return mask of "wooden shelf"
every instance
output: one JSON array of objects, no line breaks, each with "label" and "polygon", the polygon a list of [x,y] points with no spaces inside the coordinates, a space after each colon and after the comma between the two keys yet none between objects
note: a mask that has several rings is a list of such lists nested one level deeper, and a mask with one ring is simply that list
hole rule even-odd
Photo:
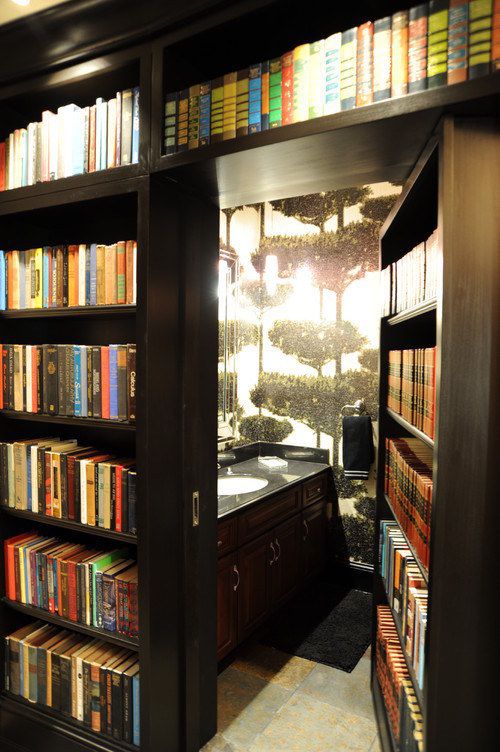
[{"label": "wooden shelf", "polygon": [[99,638],[111,643],[137,652],[139,648],[139,640],[136,638],[131,638],[110,632],[106,630],[81,624],[70,620],[36,607],[23,604],[11,600],[6,597],[2,597],[2,603],[13,609],[33,618],[48,622],[63,628],[78,632],[95,638]]},{"label": "wooden shelf", "polygon": [[434,297],[434,299],[421,303],[406,310],[387,318],[386,320],[389,325],[394,326],[416,318],[425,314],[436,311],[437,305],[437,301]]},{"label": "wooden shelf", "polygon": [[394,509],[387,494],[384,494],[384,498],[386,503],[390,510],[395,520],[398,524],[400,530],[405,539],[408,546],[412,553],[415,560],[427,585],[429,580],[429,576],[428,572],[421,562],[413,546],[409,540],[399,521]]},{"label": "wooden shelf", "polygon": [[375,715],[379,731],[379,739],[383,752],[397,752],[397,747],[395,743],[390,723],[387,714],[383,697],[377,676],[374,671],[372,678],[372,694],[374,702]]},{"label": "wooden shelf", "polygon": [[105,749],[120,752],[138,752],[138,747],[128,743],[118,741],[106,734],[95,732],[83,723],[50,708],[32,703],[23,698],[5,691],[0,695],[0,703],[6,710],[22,717],[24,722],[33,723],[52,729],[56,729],[72,739],[68,743],[68,749],[71,748],[71,742],[80,742],[96,752],[101,752]]},{"label": "wooden shelf", "polygon": [[408,671],[418,703],[423,716],[425,713],[425,707],[423,693],[418,684],[414,668],[408,655],[405,648],[403,637],[400,626],[397,620],[397,616],[389,601],[384,581],[379,572],[377,572],[377,576],[380,578],[381,584],[385,594],[387,604],[391,611],[400,644],[407,666]]},{"label": "wooden shelf", "polygon": [[330,115],[210,145],[190,151],[159,157],[153,167],[154,171],[167,173],[171,178],[201,190],[224,208],[268,200],[381,181],[402,182],[406,179],[444,112],[481,115],[494,113],[500,101],[500,71],[482,78],[424,91]]},{"label": "wooden shelf", "polygon": [[39,524],[43,524],[65,529],[73,530],[77,532],[112,540],[124,542],[133,545],[137,545],[137,536],[132,534],[113,530],[109,530],[94,526],[86,525],[75,521],[51,517],[44,515],[34,513],[29,511],[13,509],[0,504],[0,512]]},{"label": "wooden shelf", "polygon": [[99,428],[129,431],[135,431],[135,423],[130,423],[127,421],[118,421],[101,419],[85,418],[70,416],[38,414],[26,412],[7,410],[1,410],[0,415],[10,419],[57,424],[74,425],[75,427],[82,426],[93,428]]},{"label": "wooden shelf", "polygon": [[386,411],[389,416],[396,422],[404,428],[415,437],[419,439],[430,447],[434,449],[434,440],[427,436],[425,433],[418,429],[393,410],[387,407],[386,406]]},{"label": "wooden shelf", "polygon": [[61,308],[46,308],[36,309],[8,310],[0,311],[0,318],[9,319],[55,318],[70,317],[99,317],[124,316],[134,315],[138,309],[135,305],[104,305],[100,306],[76,306]]}]

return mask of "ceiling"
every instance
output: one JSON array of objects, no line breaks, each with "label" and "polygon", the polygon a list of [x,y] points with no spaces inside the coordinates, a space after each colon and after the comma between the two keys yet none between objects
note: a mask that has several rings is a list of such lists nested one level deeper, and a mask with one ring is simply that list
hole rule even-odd
[{"label": "ceiling", "polygon": [[61,4],[68,0],[31,0],[30,4],[26,6],[20,6],[10,0],[0,0],[0,25],[8,23],[32,14],[37,13],[48,8]]}]

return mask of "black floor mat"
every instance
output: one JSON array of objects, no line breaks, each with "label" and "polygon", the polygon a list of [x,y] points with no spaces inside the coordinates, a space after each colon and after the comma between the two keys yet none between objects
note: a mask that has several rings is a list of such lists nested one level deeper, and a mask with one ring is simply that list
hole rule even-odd
[{"label": "black floor mat", "polygon": [[370,593],[355,589],[343,588],[328,582],[321,581],[311,586],[288,605],[276,616],[262,635],[260,641],[284,652],[334,667],[347,672],[352,671],[370,644],[371,636],[372,597]]}]

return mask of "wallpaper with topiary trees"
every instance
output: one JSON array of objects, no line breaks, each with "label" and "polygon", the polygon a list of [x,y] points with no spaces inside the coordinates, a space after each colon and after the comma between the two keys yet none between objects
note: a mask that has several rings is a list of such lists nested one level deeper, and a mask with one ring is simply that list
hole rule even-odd
[{"label": "wallpaper with topiary trees", "polygon": [[370,564],[372,560],[372,541],[374,502],[374,477],[365,482],[344,480],[341,462],[341,408],[362,397],[373,420],[376,436],[378,377],[378,239],[380,228],[400,190],[397,186],[384,183],[279,200],[264,204],[227,209],[221,217],[221,243],[235,252],[240,266],[237,302],[233,315],[239,329],[238,346],[233,365],[237,375],[237,403],[235,427],[239,444],[260,440],[328,448],[339,495],[340,516],[334,521],[334,547],[339,558]]}]

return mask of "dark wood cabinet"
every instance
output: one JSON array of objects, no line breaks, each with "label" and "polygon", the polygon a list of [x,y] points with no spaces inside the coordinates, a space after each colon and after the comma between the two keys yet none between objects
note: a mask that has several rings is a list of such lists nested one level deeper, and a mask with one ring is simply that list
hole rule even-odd
[{"label": "dark wood cabinet", "polygon": [[276,558],[276,551],[271,534],[266,534],[247,544],[239,550],[238,562],[240,579],[238,598],[238,639],[242,640],[249,636],[265,619],[268,615],[270,610],[271,598],[270,590],[271,586],[269,571]]},{"label": "dark wood cabinet", "polygon": [[276,558],[270,569],[271,573],[271,595],[273,604],[277,606],[289,598],[298,587],[301,571],[302,527],[301,516],[297,515],[273,530],[273,541],[276,552]]},{"label": "dark wood cabinet", "polygon": [[217,655],[218,661],[237,645],[237,616],[238,590],[240,578],[236,554],[230,554],[219,559],[217,571]]},{"label": "dark wood cabinet", "polygon": [[306,578],[320,571],[325,562],[326,556],[326,539],[327,535],[326,518],[326,503],[322,500],[313,505],[303,512],[302,524],[303,530],[303,573]]}]

